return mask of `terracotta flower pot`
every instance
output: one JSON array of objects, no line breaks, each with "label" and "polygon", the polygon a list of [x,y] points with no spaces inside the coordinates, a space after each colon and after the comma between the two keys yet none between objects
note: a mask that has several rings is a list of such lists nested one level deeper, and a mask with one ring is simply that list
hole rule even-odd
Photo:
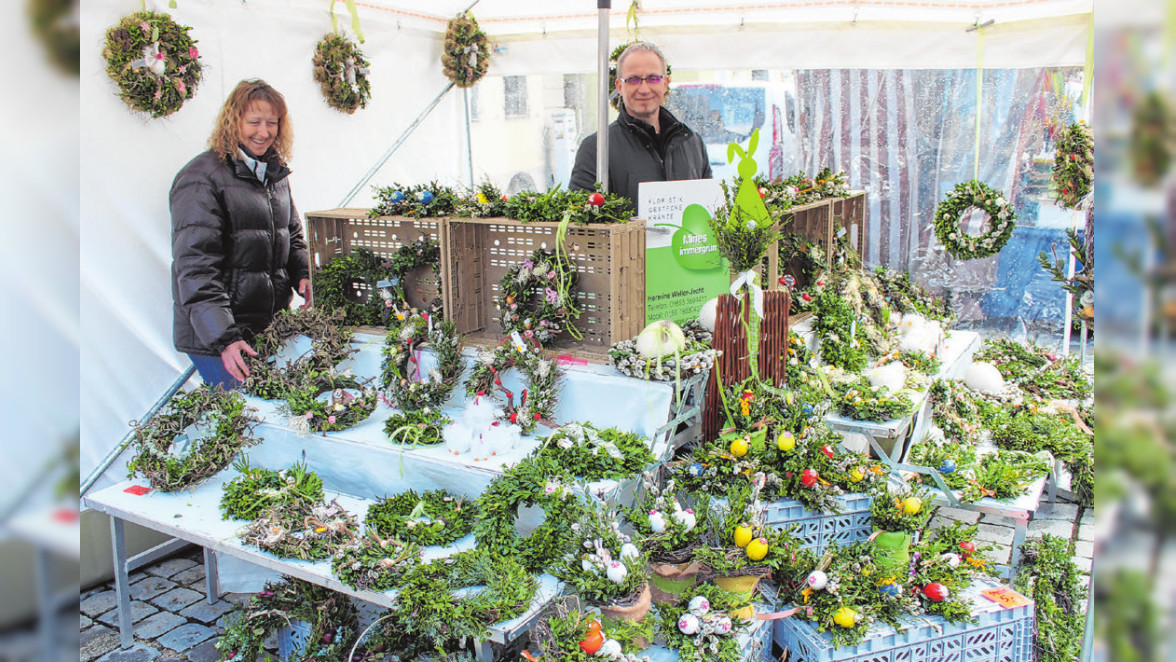
[{"label": "terracotta flower pot", "polygon": [[697,576],[701,569],[699,565],[691,560],[681,563],[650,563],[649,567],[651,571],[650,587],[653,604],[676,603],[683,593],[694,587],[697,582]]},{"label": "terracotta flower pot", "polygon": [[635,599],[631,603],[620,606],[611,603],[599,606],[602,616],[617,620],[626,620],[636,622],[642,620],[649,612],[652,606],[650,586],[647,582]]},{"label": "terracotta flower pot", "polygon": [[[729,577],[714,577],[714,583],[724,590],[749,598],[759,583],[760,577],[752,575]],[[730,612],[731,618],[748,619],[754,617],[754,605],[749,604],[747,607]]]}]

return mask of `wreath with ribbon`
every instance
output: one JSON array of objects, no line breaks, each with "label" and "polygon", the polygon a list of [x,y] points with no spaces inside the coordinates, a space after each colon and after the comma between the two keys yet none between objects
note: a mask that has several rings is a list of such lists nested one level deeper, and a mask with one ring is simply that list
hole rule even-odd
[{"label": "wreath with ribbon", "polygon": [[[529,571],[544,568],[574,545],[575,535],[572,525],[588,516],[591,511],[572,489],[570,481],[557,460],[549,458],[527,458],[490,483],[476,502],[481,518],[474,527],[477,549],[496,556],[514,556],[521,559]],[[526,537],[521,537],[514,526],[521,506],[540,506],[546,514],[544,521]]]},{"label": "wreath with ribbon", "polygon": [[[507,406],[503,412],[506,419],[522,428],[523,433],[530,433],[539,421],[550,421],[557,403],[558,381],[562,374],[555,362],[543,358],[542,351],[538,345],[527,346],[523,341],[512,342],[504,341],[490,351],[480,353],[472,373],[466,383],[466,396],[486,395],[496,389],[503,392],[507,399]],[[527,379],[529,387],[523,389],[518,406],[514,405],[514,393],[502,386],[501,373],[517,367]]]},{"label": "wreath with ribbon", "polygon": [[405,543],[392,538],[382,538],[369,527],[365,536],[354,544],[345,546],[337,551],[332,560],[332,571],[343,583],[357,590],[387,591],[398,587],[406,573],[420,563],[421,547],[413,543]]},{"label": "wreath with ribbon", "polygon": [[[1007,242],[1016,226],[1014,209],[1001,193],[984,183],[976,180],[956,184],[936,210],[934,225],[936,235],[943,246],[953,257],[963,260],[987,257],[998,253]],[[987,231],[980,235],[974,236],[965,233],[960,226],[960,218],[963,212],[971,207],[985,211],[989,218]]]},{"label": "wreath with ribbon", "polygon": [[[352,427],[367,419],[375,409],[378,397],[374,389],[367,387],[354,377],[343,375],[334,375],[329,372],[308,371],[299,386],[291,388],[287,394],[285,406],[299,422],[303,416],[308,428],[317,432],[339,431]],[[318,398],[324,393],[332,393],[330,402]],[[350,391],[358,391],[357,395]]]},{"label": "wreath with ribbon", "polygon": [[190,27],[177,25],[168,14],[149,11],[140,11],[125,17],[107,31],[103,55],[107,62],[106,73],[118,86],[120,98],[133,110],[148,113],[153,117],[164,117],[179,110],[185,102],[193,96],[202,77],[202,68],[196,43],[189,33]]},{"label": "wreath with ribbon", "polygon": [[[191,391],[178,393],[171,398],[163,410],[142,425],[134,424],[134,436],[137,452],[128,465],[128,477],[140,472],[147,478],[152,488],[162,492],[172,492],[189,487],[218,473],[230,464],[241,449],[259,443],[260,439],[252,437],[252,428],[260,422],[250,415],[244,399],[239,393],[212,388],[203,385]],[[204,436],[191,440],[191,446],[179,458],[170,452],[185,439],[190,425],[207,430]]]},{"label": "wreath with ribbon", "polygon": [[[297,388],[305,378],[305,373],[312,371],[329,371],[336,364],[351,356],[355,349],[351,343],[352,331],[342,326],[344,315],[342,311],[329,311],[319,308],[301,310],[283,310],[263,333],[255,337],[253,344],[258,356],[245,356],[249,371],[242,388],[251,395],[265,399],[287,398],[291,388]],[[311,354],[289,361],[284,367],[278,364],[277,355],[290,340],[299,336],[308,336],[312,342]]]},{"label": "wreath with ribbon", "polygon": [[476,507],[466,499],[443,490],[430,491],[419,494],[412,490],[408,490],[392,497],[388,497],[369,507],[365,520],[366,527],[381,536],[428,546],[438,545],[445,546],[469,534],[473,529],[477,511]]},{"label": "wreath with ribbon", "polygon": [[459,14],[449,21],[445,38],[442,64],[446,77],[459,87],[467,88],[472,86],[485,75],[488,69],[490,52],[487,36],[479,27],[472,13],[467,12]]},{"label": "wreath with ribbon", "polygon": [[1056,190],[1056,200],[1063,208],[1076,209],[1091,189],[1094,172],[1094,138],[1090,127],[1083,121],[1070,126],[1062,135],[1058,142],[1053,169],[1053,183]]},{"label": "wreath with ribbon", "polygon": [[575,305],[574,287],[576,276],[574,268],[561,252],[551,253],[539,248],[523,262],[512,265],[501,279],[495,303],[503,330],[507,334],[517,331],[527,338],[546,346],[567,329],[574,337],[579,337],[570,320],[580,314]]},{"label": "wreath with ribbon", "polygon": [[359,625],[356,610],[348,595],[301,580],[286,578],[279,582],[268,582],[263,590],[235,606],[225,622],[225,631],[217,641],[216,647],[226,662],[252,661],[258,658],[266,640],[272,634],[296,621],[310,623],[310,633],[305,646],[290,658],[291,662],[319,659],[342,659],[353,642]]},{"label": "wreath with ribbon", "polygon": [[369,61],[365,59],[357,44],[338,33],[329,33],[317,44],[313,60],[313,78],[319,84],[324,97],[332,108],[350,114],[365,106],[370,97]]},{"label": "wreath with ribbon", "polygon": [[[409,273],[419,267],[429,266],[438,286],[436,296],[427,305],[427,312],[432,315],[440,315],[442,307],[441,271],[440,247],[438,241],[422,236],[412,243],[401,246],[390,259],[389,271],[395,295],[408,306],[408,300],[406,294]],[[389,307],[386,300],[383,305]]]},{"label": "wreath with ribbon", "polygon": [[[382,366],[382,383],[394,405],[405,411],[425,410],[442,406],[456,386],[464,370],[461,358],[461,343],[454,323],[448,320],[432,325],[428,313],[406,315],[404,320],[387,334],[383,352],[385,357]],[[439,367],[429,370],[422,380],[417,355],[418,346],[429,343],[438,360]]]}]

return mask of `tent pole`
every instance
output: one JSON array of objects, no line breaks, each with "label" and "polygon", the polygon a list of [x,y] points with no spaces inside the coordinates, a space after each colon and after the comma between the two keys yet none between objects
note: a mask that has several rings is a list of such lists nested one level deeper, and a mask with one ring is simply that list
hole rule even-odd
[{"label": "tent pole", "polygon": [[472,151],[472,147],[469,93],[469,88],[463,88],[463,97],[466,135],[469,185],[470,190],[473,191],[475,186]]},{"label": "tent pole", "polygon": [[348,193],[337,206],[341,208],[347,206],[376,173],[415,130],[448,92],[455,86],[452,80],[426,107],[394,143],[377,161],[360,180]]},{"label": "tent pole", "polygon": [[609,11],[611,7],[611,0],[598,0],[599,19],[598,32],[598,83],[597,158],[596,168],[597,180],[602,183],[603,190],[608,193],[608,163],[609,165],[607,136],[608,126],[608,98],[610,90],[608,89],[609,38]]}]

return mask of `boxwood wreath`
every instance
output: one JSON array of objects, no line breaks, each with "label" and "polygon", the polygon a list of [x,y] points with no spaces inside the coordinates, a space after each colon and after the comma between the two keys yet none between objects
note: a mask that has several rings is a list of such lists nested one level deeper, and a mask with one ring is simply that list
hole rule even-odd
[{"label": "boxwood wreath", "polygon": [[314,80],[319,83],[322,94],[332,108],[350,114],[365,106],[370,97],[369,64],[356,44],[339,33],[329,33],[317,44],[313,60],[313,72]]},{"label": "boxwood wreath", "polygon": [[[509,422],[519,425],[524,433],[528,433],[541,421],[550,421],[557,403],[558,381],[562,374],[555,362],[543,358],[541,349],[536,345],[513,345],[507,339],[490,351],[480,353],[466,385],[466,395],[471,396],[489,393],[496,389],[502,391],[508,400],[503,414]],[[501,385],[501,374],[513,368],[521,369],[530,387],[523,389],[518,406],[514,405],[513,392]]]},{"label": "boxwood wreath", "polygon": [[385,432],[391,442],[424,446],[433,446],[443,443],[442,429],[452,421],[449,417],[437,410],[421,410],[390,415],[385,424]]},{"label": "boxwood wreath", "polygon": [[472,532],[478,508],[466,498],[454,495],[444,490],[429,491],[419,494],[411,489],[394,496],[383,499],[369,507],[365,520],[367,528],[381,536],[408,542],[414,542],[424,546],[446,546]]},{"label": "boxwood wreath", "polygon": [[[384,358],[381,370],[382,385],[394,405],[405,411],[436,409],[446,402],[464,372],[461,354],[462,346],[454,323],[448,320],[431,325],[425,314],[410,313],[387,333],[383,350]],[[427,342],[438,359],[438,366],[421,378],[416,350]],[[417,378],[412,378],[415,371]]]},{"label": "boxwood wreath", "polygon": [[479,27],[472,13],[468,12],[459,14],[449,21],[444,43],[444,51],[442,55],[442,64],[446,77],[459,87],[467,88],[472,86],[485,75],[488,69],[490,52],[487,36]]},{"label": "boxwood wreath", "polygon": [[[132,423],[136,453],[128,465],[128,478],[138,472],[147,478],[152,488],[162,492],[171,492],[190,487],[218,473],[230,464],[241,449],[259,443],[260,439],[253,437],[252,430],[260,422],[252,417],[243,397],[239,393],[202,386],[190,391],[176,393],[162,410],[142,425]],[[172,451],[180,437],[191,426],[204,429],[204,436],[190,440],[191,446],[181,455],[173,455]]]},{"label": "boxwood wreath", "polygon": [[[388,261],[365,248],[356,248],[350,254],[336,257],[312,275],[315,305],[321,309],[341,312],[343,324],[358,326],[378,326],[383,324],[384,302],[376,293],[376,282],[392,279],[391,266]],[[364,299],[359,298],[356,289],[357,284],[369,288],[371,295]]]},{"label": "boxwood wreath", "polygon": [[539,249],[521,263],[513,264],[500,280],[498,295],[495,302],[503,332],[507,334],[517,331],[527,338],[533,338],[542,345],[547,346],[566,330],[575,337],[579,337],[571,321],[580,314],[575,305],[575,292],[576,273],[565,254],[552,253]]},{"label": "boxwood wreath", "polygon": [[[988,257],[999,252],[1007,242],[1016,226],[1014,209],[1001,193],[981,181],[972,180],[958,184],[947,195],[936,211],[934,225],[937,238],[947,251],[955,258],[965,260]],[[982,234],[975,236],[967,234],[960,225],[960,218],[963,212],[970,208],[978,208],[988,215],[988,229]]]},{"label": "boxwood wreath", "polygon": [[[263,333],[255,337],[253,343],[257,356],[245,356],[250,373],[243,382],[243,389],[249,394],[266,399],[285,398],[304,381],[306,372],[330,370],[336,364],[351,356],[355,349],[351,344],[352,331],[342,326],[344,319],[342,312],[317,308],[304,310],[283,310]],[[289,340],[304,335],[312,340],[311,352],[282,366],[278,364],[277,355]]]},{"label": "boxwood wreath", "polygon": [[1094,171],[1094,137],[1090,127],[1084,122],[1079,122],[1070,126],[1062,135],[1058,142],[1052,173],[1052,177],[1057,203],[1064,208],[1076,209],[1091,190]]},{"label": "boxwood wreath", "polygon": [[282,504],[297,504],[309,506],[324,499],[322,480],[303,463],[296,463],[288,469],[276,470],[250,466],[246,458],[241,458],[232,465],[239,475],[224,485],[220,505],[222,519],[254,520],[266,510]]},{"label": "boxwood wreath", "polygon": [[332,571],[343,583],[357,590],[387,591],[398,587],[407,572],[420,563],[421,547],[414,543],[405,543],[393,538],[382,538],[373,530],[369,528],[365,536],[353,544],[347,545],[336,551],[332,560]]},{"label": "boxwood wreath", "polygon": [[[366,386],[355,377],[335,374],[331,371],[310,370],[304,373],[297,386],[290,387],[287,392],[285,407],[300,426],[303,418],[309,429],[318,432],[338,431],[353,427],[368,418],[375,409],[378,397],[376,390]],[[323,393],[333,393],[330,402],[318,399]],[[349,391],[357,391],[359,395],[353,395]]]},{"label": "boxwood wreath", "polygon": [[619,479],[636,474],[652,464],[654,460],[646,439],[637,434],[613,428],[601,430],[589,423],[571,423],[559,428],[545,439],[534,453],[535,457],[549,459],[560,464],[566,474],[590,481],[610,479]]},{"label": "boxwood wreath", "polygon": [[[539,570],[569,549],[575,537],[571,525],[585,516],[589,509],[573,490],[563,472],[561,463],[550,459],[527,458],[492,481],[477,501],[481,516],[474,529],[478,549],[496,556],[518,556],[529,570]],[[525,537],[521,537],[515,527],[519,506],[540,506],[546,514],[545,521]]]},{"label": "boxwood wreath", "polygon": [[140,11],[126,16],[107,31],[103,55],[106,60],[106,72],[118,87],[120,98],[133,110],[147,113],[156,118],[172,114],[194,95],[202,77],[202,68],[196,43],[189,33],[190,27],[177,25],[168,14],[149,11]]},{"label": "boxwood wreath", "polygon": [[241,537],[244,541],[281,558],[294,558],[304,560],[322,560],[332,557],[338,548],[351,543],[356,537],[358,526],[356,519],[335,501],[328,503],[320,502],[309,507],[300,503],[281,504],[267,510],[249,525]]},{"label": "boxwood wreath", "polygon": [[224,662],[240,662],[258,659],[266,640],[280,629],[298,621],[310,623],[311,631],[305,644],[289,662],[299,662],[320,659],[343,659],[354,642],[358,626],[357,612],[349,597],[336,591],[294,578],[284,578],[279,582],[269,582],[262,591],[235,606],[225,622],[225,631],[215,644]]},{"label": "boxwood wreath", "polygon": [[439,317],[442,311],[441,260],[439,242],[423,236],[413,242],[402,246],[391,257],[390,274],[392,278],[394,294],[407,308],[409,306],[406,294],[409,273],[420,267],[430,267],[437,284],[437,295],[428,303],[426,311],[430,316]]}]

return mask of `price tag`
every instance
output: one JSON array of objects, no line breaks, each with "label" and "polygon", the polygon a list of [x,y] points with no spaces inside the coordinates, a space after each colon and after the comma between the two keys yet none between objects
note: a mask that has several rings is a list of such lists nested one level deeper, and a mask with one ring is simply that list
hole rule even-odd
[{"label": "price tag", "polygon": [[517,330],[511,330],[511,339],[516,351],[522,352],[526,352],[526,345]]},{"label": "price tag", "polygon": [[981,594],[1005,608],[1010,609],[1031,604],[1031,601],[1027,598],[1004,586],[982,591]]},{"label": "price tag", "polygon": [[78,511],[68,508],[58,508],[53,512],[52,517],[54,521],[64,524],[71,524],[75,523],[79,520],[80,516]]},{"label": "price tag", "polygon": [[144,495],[150,491],[150,487],[135,485],[125,489],[124,492],[138,496]]}]

